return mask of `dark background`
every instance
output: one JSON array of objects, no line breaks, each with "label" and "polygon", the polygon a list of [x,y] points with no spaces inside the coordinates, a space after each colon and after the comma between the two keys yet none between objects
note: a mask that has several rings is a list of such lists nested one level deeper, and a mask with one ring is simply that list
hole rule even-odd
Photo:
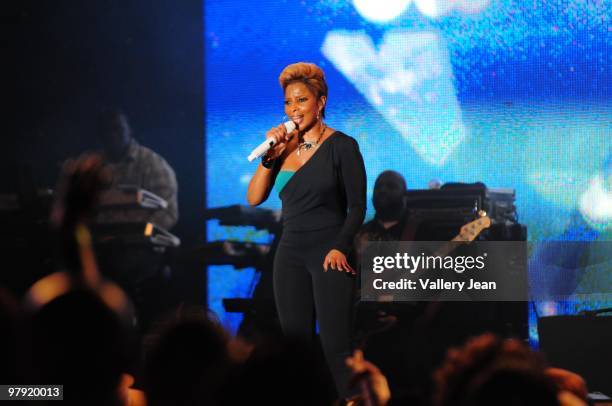
[{"label": "dark background", "polygon": [[203,9],[201,0],[187,1],[155,0],[102,1],[53,0],[49,1],[3,1],[1,22],[4,110],[7,125],[2,132],[2,146],[0,150],[0,179],[3,191],[14,189],[20,172],[30,174],[36,187],[54,187],[61,163],[67,158],[97,147],[93,135],[96,114],[105,107],[118,107],[128,115],[136,140],[162,155],[175,170],[179,185],[180,222],[172,231],[183,240],[183,247],[190,247],[203,240],[205,223],[202,219],[205,196],[203,102]]}]

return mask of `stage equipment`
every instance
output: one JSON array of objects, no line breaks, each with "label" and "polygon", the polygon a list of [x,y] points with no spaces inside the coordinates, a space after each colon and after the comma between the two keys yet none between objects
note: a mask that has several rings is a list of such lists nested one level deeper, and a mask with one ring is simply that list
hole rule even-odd
[{"label": "stage equipment", "polygon": [[166,200],[151,192],[137,187],[126,185],[120,185],[119,187],[105,192],[101,195],[100,202],[100,209],[110,209],[122,207],[134,208],[138,207],[139,208],[155,210],[165,209],[169,206]]},{"label": "stage equipment", "polygon": [[150,222],[126,222],[122,223],[96,223],[91,227],[95,244],[99,244],[118,243],[128,245],[149,245],[153,247],[179,247],[181,242],[178,237],[162,228]]},{"label": "stage equipment", "polygon": [[519,224],[515,203],[516,196],[514,189],[504,188],[489,189],[482,183],[467,184],[457,183],[446,183],[439,189],[429,190],[410,190],[405,193],[405,203],[410,222],[419,226],[412,231],[412,239],[424,241],[439,241],[450,240],[461,226],[474,218],[476,211],[484,210],[493,223],[492,227],[480,236],[479,240],[496,241],[521,241],[526,240],[526,228]]},{"label": "stage equipment", "polygon": [[230,206],[206,209],[204,215],[206,220],[215,219],[219,220],[220,225],[231,226],[252,226],[259,230],[266,229],[272,233],[279,233],[281,228],[280,219],[280,211],[272,210],[240,205],[232,205]]},{"label": "stage equipment", "polygon": [[237,205],[224,207],[212,208],[205,211],[206,220],[217,219],[222,226],[251,226],[259,230],[266,230],[274,236],[271,244],[261,244],[237,241],[224,241],[210,242],[192,251],[191,255],[196,256],[195,260],[204,265],[231,265],[237,269],[252,267],[258,272],[259,279],[254,287],[251,298],[223,298],[222,302],[226,312],[242,313],[244,317],[238,331],[239,336],[256,343],[268,337],[280,335],[280,327],[276,312],[272,286],[272,271],[274,254],[282,228],[280,220],[280,211]]},{"label": "stage equipment", "polygon": [[[387,376],[393,392],[401,395],[406,382],[419,383],[412,387],[428,387],[426,379],[440,363],[449,347],[463,344],[467,338],[486,332],[492,332],[505,337],[527,338],[527,304],[523,302],[441,302],[379,302],[361,303],[357,305],[357,326],[356,345],[364,347],[367,358],[379,366]],[[492,221],[491,226],[478,235],[477,239],[487,241],[525,241],[527,236],[526,227],[519,223],[515,205],[515,192],[511,189],[488,189],[483,183],[469,184],[444,184],[440,190],[410,190],[405,193],[406,216],[404,220],[405,228],[401,239],[424,241],[449,241],[455,236],[463,225],[473,220],[478,211],[483,210]],[[421,393],[404,394],[420,398]]]},{"label": "stage equipment", "polygon": [[271,245],[234,241],[217,241],[207,243],[193,250],[191,255],[201,258],[201,263],[205,265],[231,265],[237,269],[241,269],[249,267],[253,267],[257,269],[266,266],[266,258],[271,249]]}]

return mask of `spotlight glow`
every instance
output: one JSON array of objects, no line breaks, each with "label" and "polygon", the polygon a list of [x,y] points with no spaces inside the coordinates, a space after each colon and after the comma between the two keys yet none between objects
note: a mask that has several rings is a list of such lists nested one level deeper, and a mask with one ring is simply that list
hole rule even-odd
[{"label": "spotlight glow", "polygon": [[438,18],[448,14],[455,9],[467,14],[473,14],[478,13],[485,9],[489,4],[489,0],[415,0],[415,4],[418,10],[424,15],[431,18]]},{"label": "spotlight glow", "polygon": [[450,12],[454,8],[455,4],[455,0],[415,0],[416,7],[421,13],[428,17],[432,18],[436,18],[446,14]]},{"label": "spotlight glow", "polygon": [[362,17],[374,23],[384,23],[393,20],[402,14],[410,4],[412,0],[353,0],[353,5]]}]

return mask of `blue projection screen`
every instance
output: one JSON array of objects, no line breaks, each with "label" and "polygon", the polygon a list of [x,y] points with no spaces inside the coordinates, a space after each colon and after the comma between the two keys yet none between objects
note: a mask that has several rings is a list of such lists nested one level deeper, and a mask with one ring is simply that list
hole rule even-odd
[{"label": "blue projection screen", "polygon": [[[612,1],[392,0],[248,1],[205,1],[205,109],[207,185],[207,208],[246,203],[246,187],[256,166],[245,159],[251,149],[262,141],[267,130],[283,121],[283,95],[277,77],[285,65],[300,61],[314,62],[325,70],[329,86],[326,123],[356,138],[365,160],[368,178],[368,217],[372,217],[371,196],[375,177],[388,168],[404,174],[410,188],[425,189],[432,178],[447,182],[483,182],[489,187],[515,188],[520,222],[528,227],[529,241],[563,240],[612,241],[612,136],[611,59],[612,29],[609,19]],[[229,266],[208,267],[208,303],[229,329],[235,332],[241,317],[224,311],[220,301],[225,297],[249,297],[258,276],[253,269],[236,270]],[[269,243],[270,235],[247,227],[221,227],[216,221],[208,222],[208,241],[230,239]],[[539,304],[541,314],[570,313],[604,304],[600,301],[582,301]],[[280,209],[279,199],[274,191],[263,207]]]}]

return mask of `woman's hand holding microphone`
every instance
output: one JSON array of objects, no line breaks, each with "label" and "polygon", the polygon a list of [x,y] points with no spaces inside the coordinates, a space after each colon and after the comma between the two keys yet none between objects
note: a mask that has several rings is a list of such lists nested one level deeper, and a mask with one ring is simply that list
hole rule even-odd
[{"label": "woman's hand holding microphone", "polygon": [[279,126],[271,128],[266,134],[266,139],[274,138],[275,142],[274,146],[268,151],[264,157],[264,161],[273,161],[282,156],[287,147],[287,143],[292,139],[292,133],[287,132],[285,124],[280,124]]}]

